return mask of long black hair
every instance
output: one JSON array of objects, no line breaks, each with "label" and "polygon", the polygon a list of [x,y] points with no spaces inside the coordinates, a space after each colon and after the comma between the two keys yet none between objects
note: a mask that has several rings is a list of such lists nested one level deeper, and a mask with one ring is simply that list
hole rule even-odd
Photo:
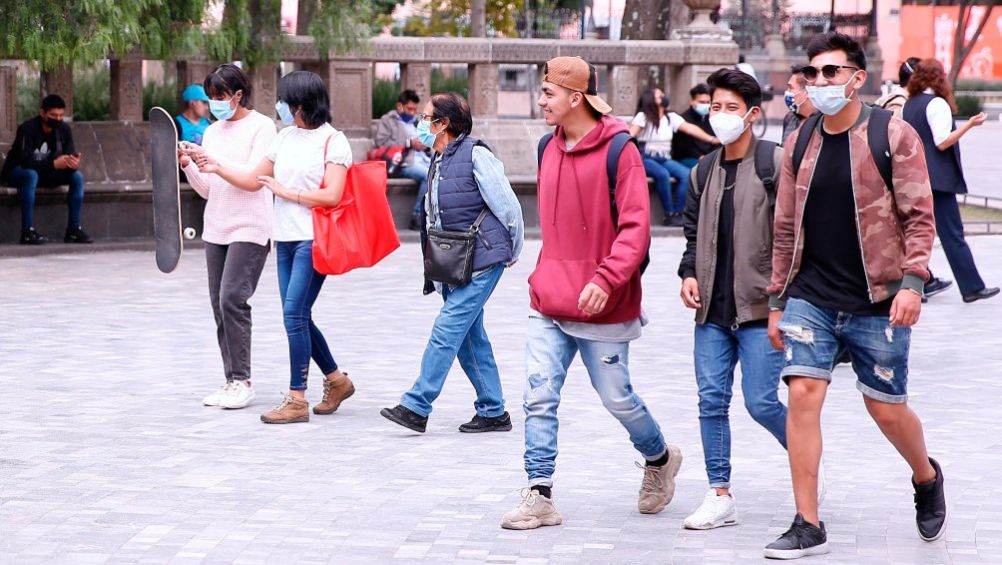
[{"label": "long black hair", "polygon": [[647,123],[646,128],[650,128],[650,131],[655,131],[659,128],[661,119],[661,110],[656,99],[656,93],[658,89],[654,88],[647,88],[642,94],[637,105],[637,113],[644,113]]},{"label": "long black hair", "polygon": [[302,120],[310,127],[318,127],[332,121],[328,91],[321,77],[315,73],[307,71],[294,71],[282,77],[278,84],[277,98],[287,103],[293,114],[298,111]]},{"label": "long black hair", "polygon": [[222,98],[232,96],[241,90],[242,94],[239,104],[248,109],[252,107],[251,100],[252,89],[250,80],[242,70],[235,65],[227,63],[217,66],[203,81],[203,87],[210,98]]}]

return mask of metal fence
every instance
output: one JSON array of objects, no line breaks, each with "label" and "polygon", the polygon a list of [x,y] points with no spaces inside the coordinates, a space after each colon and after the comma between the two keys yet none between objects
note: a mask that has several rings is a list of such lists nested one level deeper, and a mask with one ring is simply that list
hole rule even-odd
[{"label": "metal fence", "polygon": [[[771,16],[758,14],[743,17],[739,14],[721,14],[719,20],[720,24],[732,30],[735,40],[743,50],[765,49],[765,36],[772,30],[778,29],[787,50],[796,51],[805,51],[807,45],[814,36],[829,31],[832,22],[830,13],[798,13],[781,15],[778,19],[778,24]],[[867,14],[835,14],[834,29],[859,40],[865,40],[870,34],[871,16]]]}]

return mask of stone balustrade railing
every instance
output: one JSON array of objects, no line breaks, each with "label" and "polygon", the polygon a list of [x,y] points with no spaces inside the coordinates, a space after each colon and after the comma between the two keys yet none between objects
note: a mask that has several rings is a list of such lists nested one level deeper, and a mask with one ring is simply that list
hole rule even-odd
[{"label": "stone balustrade railing", "polygon": [[[735,64],[738,54],[737,44],[725,39],[690,38],[660,41],[553,40],[383,37],[371,39],[366,49],[353,53],[332,55],[323,62],[311,37],[288,37],[282,52],[282,61],[300,64],[302,68],[316,72],[327,81],[332,100],[332,110],[339,128],[354,136],[369,136],[374,64],[378,62],[400,62],[402,86],[416,91],[424,100],[430,93],[432,64],[439,63],[469,65],[469,96],[472,110],[478,118],[494,118],[497,114],[499,64],[537,64],[540,70],[544,61],[557,56],[580,56],[596,66],[607,67],[608,84],[603,89],[616,114],[632,114],[636,105],[641,67],[653,65],[666,66],[669,70],[670,96],[677,100],[686,99],[688,89],[717,68]],[[142,54],[111,60],[111,120],[142,121]],[[0,62],[0,141],[8,141],[16,128],[16,82],[17,66]],[[277,64],[263,64],[252,71],[255,105],[260,108],[271,108],[275,102],[279,74]],[[59,93],[70,103],[72,96],[72,70],[58,69],[43,73],[41,89]],[[194,58],[178,63],[178,85],[201,81],[211,68],[208,62]]]}]

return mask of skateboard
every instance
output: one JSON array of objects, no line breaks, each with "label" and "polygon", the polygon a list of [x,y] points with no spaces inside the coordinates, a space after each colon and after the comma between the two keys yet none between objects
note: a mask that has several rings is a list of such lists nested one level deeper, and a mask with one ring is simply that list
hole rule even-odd
[{"label": "skateboard", "polygon": [[180,210],[180,190],[179,167],[177,152],[178,134],[174,119],[167,111],[159,107],[152,107],[149,115],[152,163],[153,203],[156,265],[162,273],[171,273],[178,266],[183,250]]}]

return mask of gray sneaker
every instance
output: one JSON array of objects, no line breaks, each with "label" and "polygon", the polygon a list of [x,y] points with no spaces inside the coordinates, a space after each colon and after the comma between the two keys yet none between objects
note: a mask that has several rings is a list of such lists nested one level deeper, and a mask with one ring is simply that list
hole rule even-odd
[{"label": "gray sneaker", "polygon": [[520,530],[534,529],[543,526],[554,526],[562,523],[562,517],[556,510],[551,499],[547,498],[536,491],[529,489],[523,489],[521,493],[523,498],[518,506],[504,515],[501,522],[501,527],[505,529]]},{"label": "gray sneaker", "polygon": [[636,465],[644,470],[644,476],[641,488],[639,492],[638,508],[641,513],[648,514],[654,514],[663,510],[670,502],[674,495],[676,485],[675,478],[680,469],[683,458],[679,447],[674,445],[667,445],[668,461],[665,465],[658,467],[638,463]]}]

